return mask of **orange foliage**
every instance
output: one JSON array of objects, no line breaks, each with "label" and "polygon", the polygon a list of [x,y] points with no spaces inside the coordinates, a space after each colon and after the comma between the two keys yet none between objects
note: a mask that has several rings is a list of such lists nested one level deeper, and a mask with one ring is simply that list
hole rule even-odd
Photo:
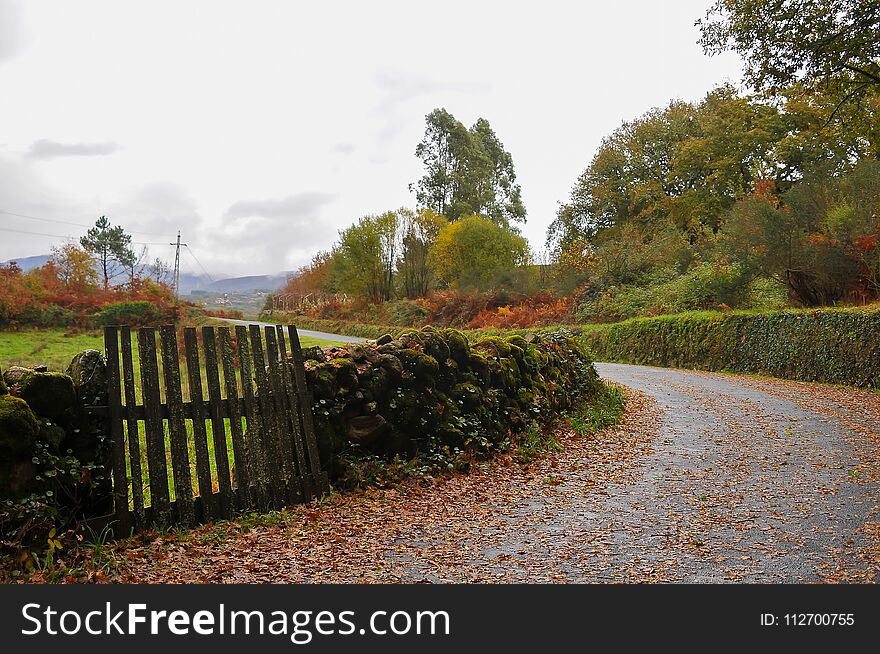
[{"label": "orange foliage", "polygon": [[438,327],[475,328],[504,328],[548,326],[564,322],[568,319],[573,297],[560,298],[549,292],[526,295],[503,291],[496,291],[485,293],[452,291],[435,291],[428,296],[412,300],[403,300],[376,305],[362,301],[342,302],[330,302],[314,310],[305,312],[311,317],[336,320],[418,327],[424,325],[433,325]]},{"label": "orange foliage", "polygon": [[84,284],[77,280],[67,278],[52,260],[43,266],[25,273],[14,263],[0,267],[0,325],[66,326],[87,324],[92,316],[108,304],[127,301],[146,301],[154,305],[164,313],[171,315],[176,304],[173,294],[168,287],[155,284],[152,280],[136,278],[126,285],[104,289],[98,285]]},{"label": "orange foliage", "polygon": [[310,263],[299,268],[289,280],[283,291],[287,293],[308,293],[323,292],[326,287],[332,263],[332,252],[326,251],[321,251],[314,255]]},{"label": "orange foliage", "polygon": [[542,297],[546,294],[526,298],[522,303],[516,305],[507,305],[499,307],[494,311],[488,310],[481,311],[478,315],[467,324],[469,328],[520,328],[555,325],[564,322],[569,314],[571,306],[571,297],[552,299]]}]

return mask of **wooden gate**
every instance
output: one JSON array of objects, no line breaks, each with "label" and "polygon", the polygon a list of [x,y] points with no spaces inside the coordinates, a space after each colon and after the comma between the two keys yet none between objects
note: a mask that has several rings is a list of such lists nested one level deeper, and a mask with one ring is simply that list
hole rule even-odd
[{"label": "wooden gate", "polygon": [[176,525],[187,526],[249,510],[271,510],[324,495],[329,491],[328,476],[321,470],[311,407],[311,395],[306,385],[299,339],[295,327],[276,327],[236,326],[201,328],[201,353],[196,328],[184,328],[181,348],[174,326],[162,326],[157,330],[145,327],[136,332],[136,354],[128,327],[106,327],[104,335],[109,380],[108,422],[112,441],[112,470],[115,530],[117,536],[149,528]]}]

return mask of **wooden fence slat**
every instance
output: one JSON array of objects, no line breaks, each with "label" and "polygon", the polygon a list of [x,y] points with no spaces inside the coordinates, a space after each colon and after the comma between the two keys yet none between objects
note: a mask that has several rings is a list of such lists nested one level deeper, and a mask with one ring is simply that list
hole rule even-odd
[{"label": "wooden fence slat", "polygon": [[225,421],[221,413],[222,397],[220,387],[217,350],[214,328],[210,326],[203,326],[202,331],[205,359],[206,378],[209,395],[209,405],[212,424],[212,434],[217,475],[219,489],[224,515],[228,516],[233,506],[230,467],[227,445]]},{"label": "wooden fence slat", "polygon": [[317,479],[319,493],[323,495],[329,492],[329,480],[327,474],[321,470],[316,434],[312,412],[312,395],[307,386],[304,371],[304,365],[298,333],[295,326],[288,325],[288,334],[293,362],[294,378],[296,384],[299,401],[301,423],[311,472]]},{"label": "wooden fence slat", "polygon": [[268,467],[268,477],[272,490],[274,508],[279,508],[284,505],[286,498],[286,490],[283,483],[281,467],[276,463],[280,445],[275,422],[272,416],[272,403],[269,384],[266,372],[266,362],[262,342],[262,336],[259,325],[249,325],[250,340],[254,363],[255,382],[257,389],[257,397],[261,418],[263,444],[266,454],[273,453],[272,462]]},{"label": "wooden fence slat", "polygon": [[229,419],[235,465],[235,475],[240,509],[251,508],[252,494],[251,481],[254,477],[253,464],[251,460],[251,453],[247,450],[242,429],[242,414],[238,402],[239,395],[236,380],[234,354],[232,349],[230,331],[229,327],[218,327],[218,334],[227,401],[226,408]]},{"label": "wooden fence slat", "polygon": [[125,456],[125,445],[122,424],[118,336],[117,328],[107,326],[104,331],[104,339],[109,381],[108,395],[109,417],[111,424],[112,453],[111,454],[114,508],[119,527],[119,535],[125,535],[130,526],[128,502],[128,486]]},{"label": "wooden fence slat", "polygon": [[280,361],[275,329],[267,326],[265,330],[266,348],[274,418],[276,432],[279,440],[283,480],[286,491],[285,499],[288,504],[301,501],[303,496],[303,490],[299,475],[296,468],[292,444],[293,437],[289,419],[289,410],[287,405],[281,370],[283,364]]},{"label": "wooden fence slat", "polygon": [[197,336],[195,328],[187,327],[184,331],[184,338],[185,356],[187,368],[192,419],[197,481],[199,492],[199,496],[203,498],[202,505],[204,512],[205,518],[215,518],[218,514],[213,501],[213,486],[212,482],[205,421],[209,417],[204,405],[204,399]]},{"label": "wooden fence slat", "polygon": [[[200,360],[198,334],[194,328],[183,329],[183,348],[190,390],[188,402],[183,397],[178,336],[173,325],[159,327],[160,343],[153,328],[142,328],[137,334],[142,404],[138,404],[130,328],[105,328],[109,399],[106,406],[86,406],[89,415],[107,417],[112,444],[113,515],[91,518],[89,524],[118,524],[116,532],[121,535],[132,526],[139,530],[155,526],[188,525],[248,508],[266,510],[321,495],[329,491],[328,475],[322,472],[312,412],[312,397],[306,385],[300,342],[295,327],[289,325],[290,360],[283,326],[235,326],[239,368],[236,379],[236,356],[230,328],[203,327],[202,333],[205,361]],[[218,492],[214,492],[206,420],[211,420]],[[199,495],[194,495],[187,420],[193,419],[194,468]],[[143,470],[140,422],[143,420],[147,470]],[[227,435],[231,440],[233,452],[227,450]],[[229,454],[234,454],[235,468],[233,472]],[[131,504],[129,509],[129,474],[131,478]]]},{"label": "wooden fence slat", "polygon": [[298,471],[301,481],[304,499],[307,501],[312,499],[317,491],[316,480],[309,470],[309,465],[306,458],[305,449],[299,415],[299,399],[296,393],[296,389],[292,371],[293,366],[288,357],[284,331],[282,325],[277,325],[276,329],[281,361],[282,381],[288,409],[286,414],[291,426],[291,430]]},{"label": "wooden fence slat", "polygon": [[256,474],[253,479],[256,490],[256,500],[259,509],[269,509],[271,503],[269,482],[267,469],[268,461],[262,437],[262,428],[253,386],[254,370],[248,342],[248,332],[246,326],[239,325],[235,328],[240,364],[240,378],[243,390],[247,429],[247,443]]},{"label": "wooden fence slat", "polygon": [[165,445],[165,433],[160,411],[161,404],[155,332],[153,328],[142,328],[137,332],[138,349],[145,417],[145,430],[147,457],[150,486],[150,504],[153,508],[151,519],[161,525],[170,525],[170,504]]},{"label": "wooden fence slat", "polygon": [[132,502],[135,527],[140,530],[144,525],[144,481],[141,460],[141,448],[139,430],[139,423],[130,409],[137,405],[130,327],[124,326],[120,330],[124,392],[126,412],[129,453],[129,464],[132,492]]},{"label": "wooden fence slat", "polygon": [[186,526],[195,524],[192,481],[189,461],[188,440],[184,414],[177,337],[174,325],[160,326],[160,333],[162,364],[169,418],[168,420],[176,506],[180,523]]}]

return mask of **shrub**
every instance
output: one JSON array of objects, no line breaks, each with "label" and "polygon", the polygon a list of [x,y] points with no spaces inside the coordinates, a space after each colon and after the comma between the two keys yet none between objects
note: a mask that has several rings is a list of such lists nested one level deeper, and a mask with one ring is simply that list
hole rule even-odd
[{"label": "shrub", "polygon": [[712,310],[722,305],[742,307],[746,302],[750,292],[749,282],[737,264],[724,264],[702,263],[681,274],[674,270],[662,269],[654,271],[642,279],[639,284],[615,285],[584,298],[577,312],[579,320],[585,322],[622,320],[638,316],[651,316],[695,310]]},{"label": "shrub", "polygon": [[126,301],[107,304],[94,318],[99,325],[125,325],[137,327],[155,325],[169,318],[159,307],[147,301]]},{"label": "shrub", "polygon": [[428,313],[428,310],[424,303],[414,300],[400,300],[398,301],[386,303],[384,310],[385,319],[389,324],[410,327],[421,326]]},{"label": "shrub", "polygon": [[597,359],[601,360],[692,369],[727,370],[735,372],[765,374],[783,378],[844,384],[873,388],[880,386],[880,306],[863,309],[830,309],[806,311],[750,312],[697,312],[649,318],[639,318],[613,324],[584,327],[582,339]]}]

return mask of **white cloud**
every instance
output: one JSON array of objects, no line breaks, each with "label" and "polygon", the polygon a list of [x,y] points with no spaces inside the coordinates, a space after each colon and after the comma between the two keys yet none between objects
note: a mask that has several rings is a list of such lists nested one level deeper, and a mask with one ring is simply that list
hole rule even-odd
[{"label": "white cloud", "polygon": [[15,57],[24,49],[25,39],[21,23],[21,3],[17,0],[0,0],[0,64]]},{"label": "white cloud", "polygon": [[46,139],[39,139],[31,144],[27,152],[28,157],[36,159],[49,159],[68,156],[103,156],[115,153],[121,148],[116,142],[92,143],[61,143]]},{"label": "white cloud", "polygon": [[[16,3],[0,0],[0,168],[0,209],[87,223],[106,213],[125,227],[163,236],[142,235],[139,240],[163,242],[178,230],[211,272],[269,274],[305,263],[315,249],[329,247],[340,230],[361,216],[415,203],[406,186],[422,174],[414,150],[424,130],[424,115],[442,105],[467,125],[483,115],[513,155],[529,217],[524,234],[539,248],[547,225],[602,138],[619,124],[675,97],[696,99],[726,78],[738,79],[740,63],[734,56],[704,57],[693,21],[704,14],[710,0],[683,0],[673,3],[634,0],[600,5],[549,0],[540,4],[448,0],[441,8],[404,1],[297,3],[274,1],[187,3],[159,0],[146,4],[95,0]],[[13,240],[0,238],[0,260],[48,251],[52,240],[38,236]]]}]

